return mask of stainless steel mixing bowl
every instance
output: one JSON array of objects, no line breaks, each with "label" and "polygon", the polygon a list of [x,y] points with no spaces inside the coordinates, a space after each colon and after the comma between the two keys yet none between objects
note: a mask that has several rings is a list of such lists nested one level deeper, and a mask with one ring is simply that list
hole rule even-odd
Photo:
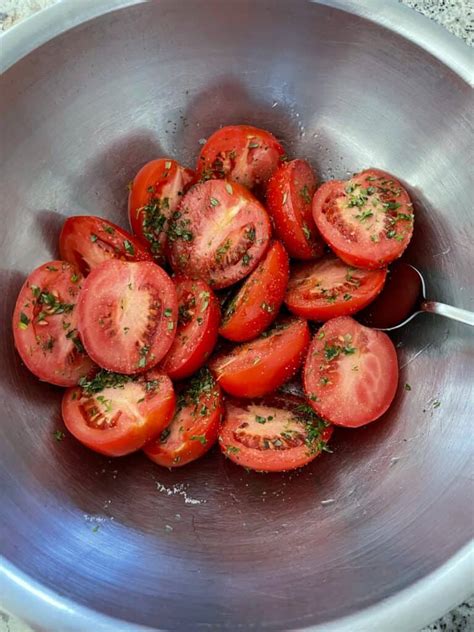
[{"label": "stainless steel mixing bowl", "polygon": [[426,314],[396,336],[402,372],[397,400],[385,418],[363,430],[335,432],[332,455],[325,455],[299,473],[266,476],[247,473],[215,453],[175,473],[160,469],[140,455],[112,461],[91,453],[69,437],[58,443],[52,433],[60,427],[60,390],[38,382],[19,361],[11,342],[10,317],[18,289],[31,268],[56,255],[59,228],[66,214],[96,213],[126,225],[127,184],[141,164],[153,157],[171,155],[192,166],[200,144],[218,125],[244,122],[270,129],[284,141],[290,155],[309,157],[323,178],[340,177],[371,165],[393,172],[407,183],[416,203],[416,231],[408,258],[428,276],[430,296],[473,310],[472,190],[469,161],[472,139],[468,52],[465,46],[423,18],[393,2],[199,0],[193,1],[67,0],[5,34],[2,45],[1,117],[3,132],[1,258],[1,539],[0,598],[5,606],[49,631],[138,630],[140,625],[165,629],[283,629],[315,626],[319,630],[405,631],[415,629],[461,600],[469,590],[472,507],[473,336],[470,328]]}]

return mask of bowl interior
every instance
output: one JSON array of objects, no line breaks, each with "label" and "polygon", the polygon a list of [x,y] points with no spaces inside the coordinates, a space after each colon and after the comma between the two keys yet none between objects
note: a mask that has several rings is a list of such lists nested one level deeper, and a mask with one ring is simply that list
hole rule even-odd
[{"label": "bowl interior", "polygon": [[52,433],[60,427],[60,389],[38,383],[20,362],[11,343],[10,320],[16,295],[28,271],[57,254],[57,237],[65,215],[100,214],[126,227],[127,184],[141,165],[153,157],[172,156],[192,167],[202,140],[220,125],[245,122],[274,131],[291,155],[309,158],[322,179],[341,178],[371,165],[393,172],[407,184],[416,204],[416,229],[407,258],[426,273],[430,296],[472,310],[471,185],[469,178],[469,88],[457,75],[414,44],[372,22],[328,6],[307,2],[228,2],[162,2],[135,5],[99,17],[55,38],[14,65],[2,78],[3,172],[1,251],[1,382],[0,467],[2,498],[1,551],[9,561],[41,583],[78,602],[120,619],[170,629],[202,626],[288,628],[326,622],[374,604],[435,570],[469,540],[472,517],[466,498],[473,400],[472,383],[473,338],[468,328],[425,314],[395,336],[402,372],[396,403],[380,422],[356,431],[336,430],[333,451],[298,473],[266,476],[246,472],[214,453],[176,473],[156,467],[140,454],[114,461],[91,453],[69,437],[58,443]]}]

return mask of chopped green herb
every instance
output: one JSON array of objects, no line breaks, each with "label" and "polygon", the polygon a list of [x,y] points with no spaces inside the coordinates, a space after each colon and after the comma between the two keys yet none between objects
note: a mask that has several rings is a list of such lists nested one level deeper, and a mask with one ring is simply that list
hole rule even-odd
[{"label": "chopped green herb", "polygon": [[207,444],[207,440],[205,436],[203,435],[194,435],[190,437],[190,440],[194,440],[199,441],[202,445],[206,445]]},{"label": "chopped green herb", "polygon": [[397,232],[396,231],[392,229],[387,232],[387,238],[392,239],[390,238],[394,238],[397,234]]},{"label": "chopped green herb", "polygon": [[98,524],[94,526],[92,530],[93,533],[99,532],[98,531],[100,527]]},{"label": "chopped green herb", "polygon": [[274,309],[275,308],[271,305],[265,302],[263,302],[260,307],[261,307],[262,310],[267,312],[268,313],[273,313]]},{"label": "chopped green herb", "polygon": [[267,420],[265,417],[258,415],[255,416],[255,421],[260,424],[264,424],[268,421]]},{"label": "chopped green herb", "polygon": [[248,146],[249,148],[250,149],[259,148],[259,143],[254,141],[251,141]]},{"label": "chopped green herb", "polygon": [[369,210],[364,210],[366,211],[363,211],[359,214],[354,217],[361,222],[362,222],[369,218],[373,216],[374,214],[373,212]]},{"label": "chopped green herb", "polygon": [[55,440],[59,442],[63,440],[65,437],[66,436],[64,432],[60,430],[57,430],[53,432],[53,437],[54,435]]},{"label": "chopped green herb", "polygon": [[325,335],[324,331],[320,330],[316,336],[316,337],[318,340],[322,340],[323,339]]},{"label": "chopped green herb", "polygon": [[384,207],[389,210],[396,210],[401,207],[401,204],[396,202],[386,202],[388,203],[384,203]]},{"label": "chopped green herb", "polygon": [[92,379],[88,380],[86,377],[80,378],[78,383],[81,387],[86,395],[92,395],[98,393],[107,388],[123,388],[125,384],[132,381],[136,381],[139,377],[135,376],[124,375],[107,371],[102,368]]},{"label": "chopped green herb", "polygon": [[105,232],[112,235],[113,234],[115,233],[115,229],[111,226],[104,224],[103,223],[102,227]]},{"label": "chopped green herb", "polygon": [[30,288],[34,297],[37,298],[38,298],[41,292],[40,288],[39,287],[35,285],[31,285]]},{"label": "chopped green herb", "polygon": [[202,313],[206,311],[209,305],[210,299],[210,292],[208,291],[203,291],[199,293],[199,298],[202,299],[202,303],[200,311]]},{"label": "chopped green herb", "polygon": [[58,271],[58,268],[54,266],[51,265],[47,265],[46,268],[48,271],[52,271],[54,272]]},{"label": "chopped green herb", "polygon": [[343,296],[343,300],[346,301],[348,301],[352,299],[352,295],[347,293],[346,292]]},{"label": "chopped green herb", "polygon": [[434,408],[438,408],[441,404],[441,402],[437,399],[433,401],[432,407]]},{"label": "chopped green herb", "polygon": [[249,241],[254,242],[256,238],[256,231],[254,227],[253,227],[246,229],[245,234],[246,236]]},{"label": "chopped green herb", "polygon": [[215,255],[215,260],[219,263],[221,262],[224,256],[230,248],[232,244],[232,240],[228,239],[224,242],[224,244],[218,248],[217,249]]},{"label": "chopped green herb", "polygon": [[20,319],[18,325],[20,329],[26,330],[30,322],[30,320],[26,314],[23,313],[25,312],[20,312]]},{"label": "chopped green herb", "polygon": [[168,307],[169,308],[165,308],[164,312],[164,316],[167,318],[171,317],[172,315],[172,309]]},{"label": "chopped green herb", "polygon": [[172,331],[174,329],[174,325],[173,321],[169,321],[167,324],[167,329],[168,331]]},{"label": "chopped green herb", "polygon": [[171,241],[176,241],[177,239],[181,239],[188,242],[193,241],[193,233],[189,230],[190,220],[188,219],[181,219],[181,212],[176,211],[173,215],[168,231],[168,239]]},{"label": "chopped green herb", "polygon": [[219,205],[220,205],[219,199],[212,197],[211,196],[210,201],[211,206],[215,207]]},{"label": "chopped green herb", "polygon": [[73,273],[70,278],[71,282],[73,283],[77,283],[79,281],[80,277],[78,274],[74,273]]},{"label": "chopped green herb", "polygon": [[231,445],[232,446],[227,446],[226,451],[227,454],[236,454],[241,451],[240,450],[240,449],[236,447]]},{"label": "chopped green herb", "polygon": [[124,248],[127,253],[132,256],[135,254],[135,250],[133,244],[128,240],[124,240],[123,242]]},{"label": "chopped green herb", "polygon": [[166,161],[165,164],[165,169],[169,170],[170,169],[172,165],[171,161]]},{"label": "chopped green herb", "polygon": [[405,383],[404,387],[406,391],[411,391],[412,389],[411,385],[409,383]]},{"label": "chopped green herb", "polygon": [[304,235],[307,240],[310,240],[311,238],[311,232],[307,225],[305,224],[302,225],[302,230]]},{"label": "chopped green herb", "polygon": [[311,197],[309,193],[308,186],[305,184],[300,191],[300,195],[307,204],[310,204],[311,202]]},{"label": "chopped green herb", "polygon": [[242,258],[242,265],[247,267],[250,263],[250,261],[252,257],[245,253]]},{"label": "chopped green herb", "polygon": [[98,240],[98,236],[96,234],[92,233],[91,233],[90,237],[90,241],[94,243]]},{"label": "chopped green herb", "polygon": [[327,385],[329,382],[330,381],[328,377],[324,376],[322,376],[319,381],[322,386]]}]

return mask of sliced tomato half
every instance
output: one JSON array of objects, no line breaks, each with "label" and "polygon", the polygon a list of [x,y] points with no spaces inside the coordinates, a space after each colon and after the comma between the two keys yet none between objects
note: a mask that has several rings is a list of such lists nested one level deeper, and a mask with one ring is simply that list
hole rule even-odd
[{"label": "sliced tomato half", "polygon": [[335,181],[327,182],[317,190],[313,200],[313,214],[315,222],[323,237],[338,256],[350,265],[361,268],[374,269],[384,267],[402,254],[408,245],[413,232],[414,216],[412,203],[406,190],[391,174],[375,169],[367,169],[348,181]]},{"label": "sliced tomato half", "polygon": [[369,423],[379,418],[388,409],[394,398],[398,383],[398,364],[396,350],[389,337],[384,333],[361,325],[348,316],[328,320],[314,337],[308,351],[303,376],[305,391],[311,405],[317,414],[334,424],[349,427],[358,427]]},{"label": "sliced tomato half", "polygon": [[171,419],[175,406],[175,395],[170,378],[153,370],[139,376],[129,376],[101,371],[93,379],[82,379],[79,386],[67,390],[62,400],[62,412],[64,423],[73,436],[92,450],[110,456],[120,456],[134,452],[161,433]]},{"label": "sliced tomato half", "polygon": [[301,467],[315,459],[323,450],[331,451],[326,447],[333,430],[331,426],[316,415],[303,398],[292,395],[273,394],[260,399],[250,401],[231,398],[227,398],[225,419],[219,437],[220,448],[226,456],[237,464],[250,469],[265,472],[276,472],[290,470]]},{"label": "sliced tomato half", "polygon": [[78,303],[78,326],[85,347],[89,354],[99,366],[110,371],[129,374],[142,372],[156,365],[169,350],[175,337],[178,311],[176,291],[173,283],[165,271],[153,262],[137,262],[131,263],[115,260],[111,260],[95,268],[86,279]]},{"label": "sliced tomato half", "polygon": [[89,374],[96,367],[86,353],[79,335],[76,304],[84,280],[78,269],[66,262],[56,260],[44,264],[31,272],[20,291],[15,306],[12,325],[15,345],[21,358],[30,371],[41,380],[60,386],[71,386],[77,383],[78,379]]},{"label": "sliced tomato half", "polygon": [[174,271],[192,278],[201,278],[215,289],[224,288],[244,278],[256,267],[267,249],[271,232],[269,217],[260,202],[244,187],[236,183],[219,180],[211,180],[194,186],[185,196],[178,211],[174,213],[168,232],[170,259]]},{"label": "sliced tomato half", "polygon": [[208,369],[201,369],[199,373],[181,387],[178,398],[176,411],[171,422],[161,433],[159,437],[145,446],[144,450],[146,455],[156,463],[168,468],[183,466],[197,459],[206,453],[216,443],[223,411],[223,399],[219,387]]}]

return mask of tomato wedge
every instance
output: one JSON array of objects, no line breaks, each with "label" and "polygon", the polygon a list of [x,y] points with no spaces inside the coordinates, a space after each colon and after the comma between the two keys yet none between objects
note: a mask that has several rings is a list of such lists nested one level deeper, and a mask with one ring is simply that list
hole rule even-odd
[{"label": "tomato wedge", "polygon": [[66,390],[62,403],[62,412],[64,423],[73,436],[92,450],[110,456],[122,456],[138,450],[155,437],[166,427],[173,414],[175,403],[175,396],[172,384],[169,378],[155,370],[139,376],[128,376],[101,370],[92,380],[82,379],[79,386]]},{"label": "tomato wedge", "polygon": [[59,239],[59,248],[61,258],[76,266],[85,277],[96,266],[111,259],[119,259],[125,261],[144,261],[151,260],[150,254],[136,238],[118,226],[101,218],[93,216],[74,216],[67,219],[64,224]]},{"label": "tomato wedge", "polygon": [[398,366],[396,350],[389,337],[384,333],[361,325],[349,317],[339,317],[331,320],[324,324],[314,337],[309,349],[305,365],[303,378],[305,391],[311,405],[317,414],[334,424],[349,427],[358,427],[369,423],[377,419],[388,409],[396,393],[398,382]]},{"label": "tomato wedge", "polygon": [[194,179],[194,172],[182,166],[174,160],[167,158],[163,158],[150,161],[141,168],[132,182],[128,202],[128,209],[130,225],[133,231],[142,242],[148,246],[152,254],[158,262],[163,262],[165,257],[167,237],[166,237],[169,219],[177,208],[184,194]]},{"label": "tomato wedge", "polygon": [[271,229],[269,218],[264,208],[246,188],[234,182],[228,182],[221,180],[211,180],[194,186],[185,196],[178,211],[174,213],[168,232],[171,264],[175,272],[194,278],[201,278],[215,289],[224,288],[244,278],[256,267],[266,251],[270,237]]},{"label": "tomato wedge", "polygon": [[289,274],[289,260],[285,249],[280,242],[275,241],[269,249],[265,257],[251,275],[246,280],[241,288],[230,302],[225,310],[222,324],[219,331],[220,335],[230,340],[239,342],[251,340],[267,329],[277,316],[283,300],[288,282]]},{"label": "tomato wedge", "polygon": [[260,399],[250,401],[231,398],[226,399],[226,415],[219,437],[220,448],[226,456],[239,465],[251,469],[264,472],[276,472],[290,470],[301,467],[312,461],[324,450],[329,451],[327,444],[332,434],[333,428],[317,416],[303,398],[292,395],[273,394]]},{"label": "tomato wedge", "polygon": [[274,136],[265,130],[245,125],[225,126],[218,130],[207,140],[200,153],[197,168],[197,178],[204,180],[215,178],[219,179],[227,177],[249,188],[265,183],[276,169],[285,152],[283,148]]},{"label": "tomato wedge", "polygon": [[367,306],[382,291],[387,273],[386,269],[372,270],[357,269],[348,265],[333,255],[327,255],[316,262],[304,264],[293,268],[285,298],[285,302],[290,311],[301,317],[320,321],[325,321],[338,316],[351,315]]},{"label": "tomato wedge", "polygon": [[78,302],[78,325],[84,346],[91,357],[101,367],[110,371],[128,374],[142,372],[156,365],[169,350],[175,337],[178,311],[176,291],[173,283],[165,271],[153,262],[135,262],[131,263],[115,260],[110,260],[95,268],[85,280]]},{"label": "tomato wedge", "polygon": [[170,349],[160,366],[161,370],[174,380],[179,380],[191,375],[201,367],[212,351],[217,340],[220,317],[220,308],[217,298],[207,284],[201,280],[193,280],[182,277],[174,278],[178,301],[178,322],[176,336]]},{"label": "tomato wedge", "polygon": [[16,349],[28,369],[41,380],[60,386],[71,386],[77,383],[78,379],[89,374],[95,366],[84,350],[78,331],[76,302],[84,279],[75,266],[63,261],[51,261],[39,267],[30,273],[19,293],[13,315],[12,325]]},{"label": "tomato wedge", "polygon": [[374,269],[383,267],[399,257],[407,247],[412,235],[414,219],[413,206],[405,189],[391,174],[375,169],[369,169],[355,176],[347,182],[339,181],[328,182],[318,189],[313,199],[313,214],[317,227],[334,252],[347,263],[356,267]]},{"label": "tomato wedge", "polygon": [[293,376],[301,364],[305,351],[310,339],[309,329],[306,321],[298,319],[287,319],[279,322],[272,328],[253,341],[235,347],[232,351],[219,355],[211,361],[210,366],[216,376],[217,381],[224,390],[234,396],[250,398],[262,396],[276,389]]},{"label": "tomato wedge", "polygon": [[216,443],[223,411],[223,400],[220,389],[208,369],[203,369],[184,386],[179,394],[175,415],[170,424],[162,431],[160,436],[145,446],[144,450],[146,455],[157,464],[171,468],[185,465],[197,459],[206,453]]},{"label": "tomato wedge", "polygon": [[274,223],[276,234],[283,243],[291,257],[306,260],[320,257],[324,251],[324,244],[314,221],[312,213],[312,199],[317,186],[317,180],[309,164],[303,160],[298,159],[282,163],[274,173],[267,184],[266,196],[268,209]]}]

